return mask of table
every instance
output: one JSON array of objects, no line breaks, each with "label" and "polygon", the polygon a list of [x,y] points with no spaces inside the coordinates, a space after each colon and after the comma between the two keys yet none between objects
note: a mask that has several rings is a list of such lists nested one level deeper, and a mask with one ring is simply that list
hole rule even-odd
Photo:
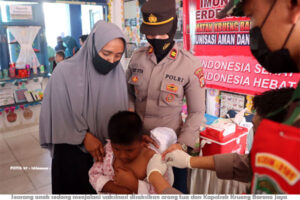
[{"label": "table", "polygon": [[190,185],[189,189],[190,194],[243,194],[247,193],[247,188],[250,188],[250,183],[245,183],[232,180],[226,180],[218,179],[215,171],[200,169],[191,169],[189,179],[190,177]]}]

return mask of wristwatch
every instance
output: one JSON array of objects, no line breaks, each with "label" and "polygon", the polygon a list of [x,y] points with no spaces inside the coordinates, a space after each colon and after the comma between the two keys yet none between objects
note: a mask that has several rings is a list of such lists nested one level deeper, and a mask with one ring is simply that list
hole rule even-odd
[{"label": "wristwatch", "polygon": [[184,144],[181,144],[181,148],[182,146],[183,151],[187,152],[188,148],[188,146]]}]

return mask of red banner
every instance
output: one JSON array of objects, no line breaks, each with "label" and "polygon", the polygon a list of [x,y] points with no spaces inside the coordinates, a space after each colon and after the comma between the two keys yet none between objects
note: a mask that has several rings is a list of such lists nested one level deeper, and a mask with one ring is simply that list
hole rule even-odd
[{"label": "red banner", "polygon": [[233,17],[222,19],[216,19],[216,15],[226,4],[229,0],[184,0],[183,7],[184,15],[184,39],[186,49],[190,47],[196,56],[198,56],[204,69],[207,87],[233,92],[249,94],[258,94],[267,90],[284,87],[296,87],[297,83],[300,79],[300,74],[270,74],[260,66],[256,60],[252,55],[249,47],[250,43],[250,37],[249,33],[250,27],[250,23],[249,18],[241,17]]}]

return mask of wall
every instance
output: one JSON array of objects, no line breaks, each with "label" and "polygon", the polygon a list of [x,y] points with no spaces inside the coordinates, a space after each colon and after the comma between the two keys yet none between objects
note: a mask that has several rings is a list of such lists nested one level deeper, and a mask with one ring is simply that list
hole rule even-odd
[{"label": "wall", "polygon": [[[79,38],[82,34],[82,28],[81,13],[81,5],[74,5],[70,4],[69,6],[70,12],[70,20],[71,30],[71,34],[76,40],[79,47]],[[79,23],[80,21],[81,23]]]}]

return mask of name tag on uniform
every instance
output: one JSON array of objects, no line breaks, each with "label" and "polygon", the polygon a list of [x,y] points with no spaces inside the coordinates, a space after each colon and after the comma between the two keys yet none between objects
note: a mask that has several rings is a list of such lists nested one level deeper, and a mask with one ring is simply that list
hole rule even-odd
[{"label": "name tag on uniform", "polygon": [[185,80],[183,78],[178,76],[167,74],[166,74],[165,78],[171,80],[173,80],[178,82],[182,82]]},{"label": "name tag on uniform", "polygon": [[141,73],[142,74],[143,73],[143,69],[135,68],[133,68],[132,71],[134,73]]}]

